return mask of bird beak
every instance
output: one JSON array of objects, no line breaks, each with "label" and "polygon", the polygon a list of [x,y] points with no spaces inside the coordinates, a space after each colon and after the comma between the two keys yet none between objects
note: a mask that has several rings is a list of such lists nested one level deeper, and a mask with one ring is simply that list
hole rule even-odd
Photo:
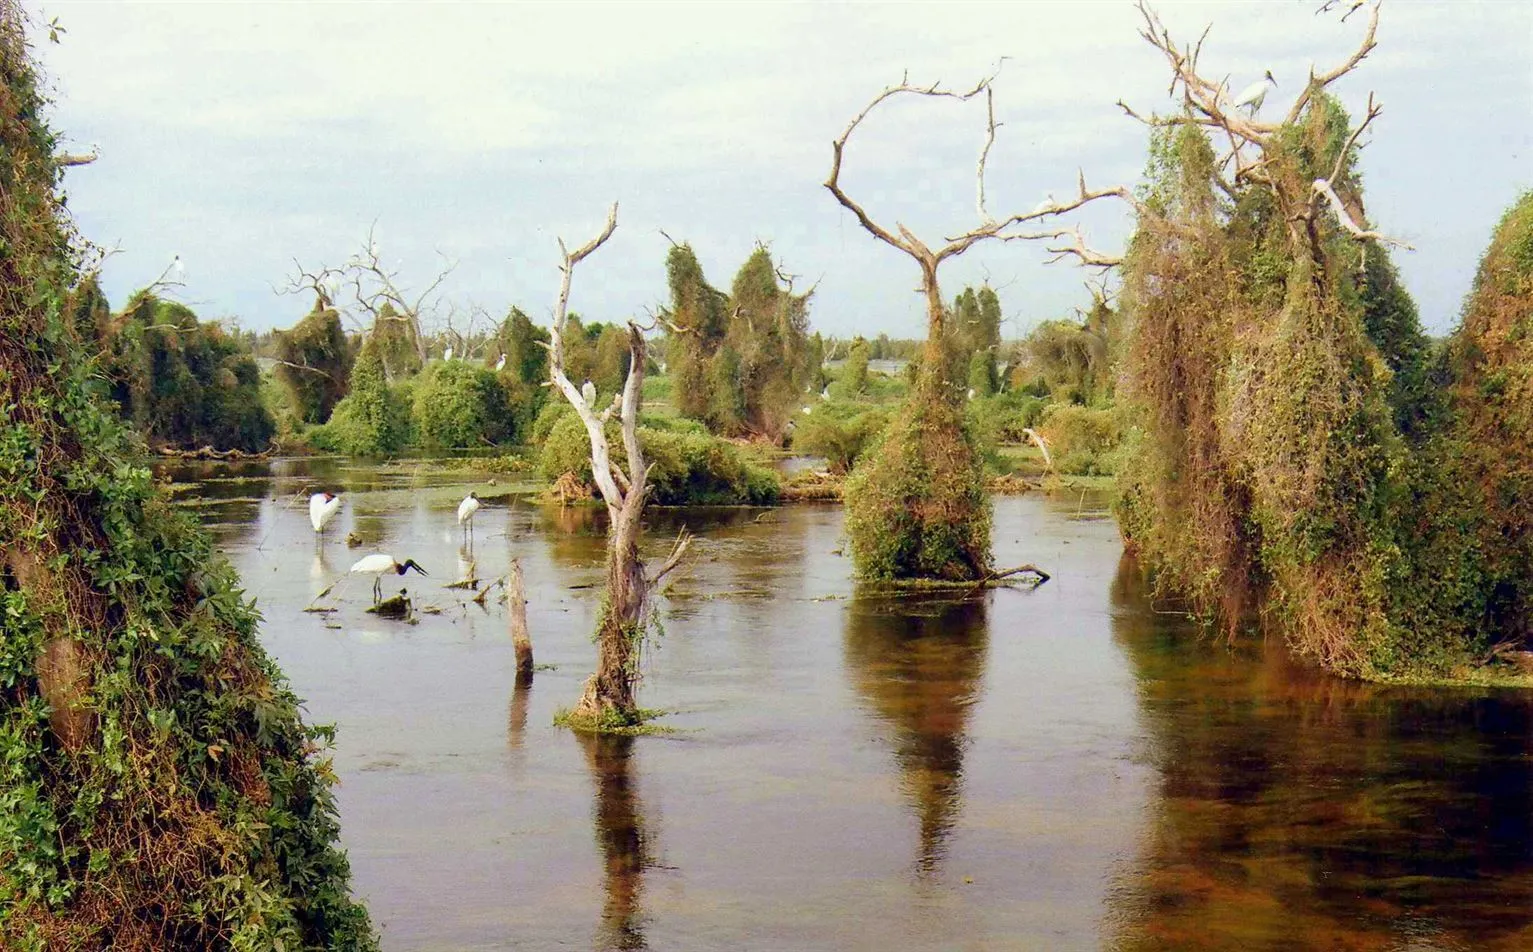
[{"label": "bird beak", "polygon": [[1269,70],[1266,74],[1267,79],[1275,86],[1278,84],[1275,78]]}]

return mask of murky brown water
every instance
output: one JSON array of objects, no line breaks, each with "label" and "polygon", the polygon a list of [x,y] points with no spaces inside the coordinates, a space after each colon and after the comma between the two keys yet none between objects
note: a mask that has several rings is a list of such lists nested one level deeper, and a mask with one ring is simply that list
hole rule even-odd
[{"label": "murky brown water", "polygon": [[[647,669],[643,703],[671,710],[675,736],[589,739],[552,727],[554,710],[573,701],[593,661],[594,603],[602,548],[589,514],[543,510],[515,493],[487,500],[474,533],[478,575],[496,577],[514,554],[524,563],[537,661],[556,666],[516,691],[504,605],[482,610],[444,588],[470,561],[453,518],[459,479],[413,465],[365,467],[323,462],[201,466],[189,493],[266,613],[262,636],[317,720],[337,722],[342,826],[360,890],[391,949],[1533,949],[1533,705],[1524,694],[1388,689],[1337,682],[1291,666],[1278,650],[1235,654],[1200,642],[1185,620],[1150,605],[1108,519],[1072,500],[997,499],[997,562],[1037,561],[1056,576],[1036,592],[994,591],[971,598],[891,597],[857,589],[841,556],[839,507],[656,512],[651,522],[657,549],[680,522],[699,534],[688,569],[664,607],[665,634]],[[368,617],[369,581],[343,582],[330,620],[300,610],[359,555],[376,549],[420,561],[433,575],[407,581],[418,602],[443,609],[412,626]],[[299,495],[316,486],[346,490],[348,503],[318,554]],[[353,530],[370,544],[350,551],[341,540]]]}]

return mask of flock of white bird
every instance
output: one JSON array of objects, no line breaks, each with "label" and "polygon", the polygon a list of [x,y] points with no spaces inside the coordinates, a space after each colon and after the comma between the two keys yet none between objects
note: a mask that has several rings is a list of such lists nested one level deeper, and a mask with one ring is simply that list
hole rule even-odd
[{"label": "flock of white bird", "polygon": [[[357,560],[348,571],[349,575],[373,576],[374,580],[373,590],[374,604],[381,600],[382,578],[391,573],[401,576],[412,570],[423,576],[430,574],[413,560],[408,558],[401,562],[389,553],[374,553]],[[309,516],[318,544],[322,545],[325,530],[341,508],[342,500],[339,495],[326,491],[313,493],[309,499]],[[471,492],[459,504],[456,515],[458,523],[468,535],[472,535],[473,519],[482,505],[476,493]]]}]

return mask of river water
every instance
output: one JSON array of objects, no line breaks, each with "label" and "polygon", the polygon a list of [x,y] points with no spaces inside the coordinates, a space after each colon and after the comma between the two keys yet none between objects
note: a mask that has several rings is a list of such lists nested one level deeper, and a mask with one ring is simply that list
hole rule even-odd
[{"label": "river water", "polygon": [[[592,512],[541,508],[513,477],[470,482],[433,464],[361,465],[320,460],[201,465],[167,470],[236,565],[266,618],[260,635],[317,722],[336,723],[341,825],[358,889],[390,950],[587,949],[1533,949],[1533,705],[1525,694],[1481,690],[1385,688],[1338,681],[1291,664],[1277,645],[1233,650],[1207,640],[1172,606],[1152,604],[1099,499],[1034,495],[995,499],[996,564],[1037,563],[1054,575],[1043,587],[959,596],[891,596],[853,583],[837,506],[653,511],[648,546],[658,555],[682,524],[699,536],[661,611],[664,633],[647,661],[642,703],[667,710],[673,735],[590,739],[553,726],[555,711],[574,702],[590,669],[603,542]],[[414,625],[367,615],[371,580],[348,579],[316,603],[333,614],[302,611],[358,557],[375,550],[418,561],[432,574],[404,581],[421,612]],[[524,567],[538,671],[531,688],[516,689],[505,605],[442,586],[464,575],[498,578],[515,556]],[[348,504],[317,547],[302,496],[316,487],[342,491]],[[457,502],[470,487],[485,498],[469,548],[453,519]]]}]

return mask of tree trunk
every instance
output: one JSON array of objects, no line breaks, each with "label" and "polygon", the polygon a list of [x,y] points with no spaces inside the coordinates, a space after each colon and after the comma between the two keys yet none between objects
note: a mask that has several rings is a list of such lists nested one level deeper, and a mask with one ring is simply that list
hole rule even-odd
[{"label": "tree trunk", "polygon": [[512,559],[509,580],[508,605],[510,630],[517,664],[516,683],[520,685],[528,684],[532,681],[534,666],[533,651],[527,621],[524,579],[519,559]]},{"label": "tree trunk", "polygon": [[597,633],[598,665],[596,673],[588,680],[575,712],[579,716],[605,720],[615,718],[625,724],[636,722],[637,711],[635,690],[639,677],[639,654],[642,643],[643,614],[648,591],[643,564],[639,557],[638,542],[642,526],[641,520],[643,493],[630,493],[621,508],[613,510],[614,518],[609,530],[607,556],[608,566],[607,595]]}]

